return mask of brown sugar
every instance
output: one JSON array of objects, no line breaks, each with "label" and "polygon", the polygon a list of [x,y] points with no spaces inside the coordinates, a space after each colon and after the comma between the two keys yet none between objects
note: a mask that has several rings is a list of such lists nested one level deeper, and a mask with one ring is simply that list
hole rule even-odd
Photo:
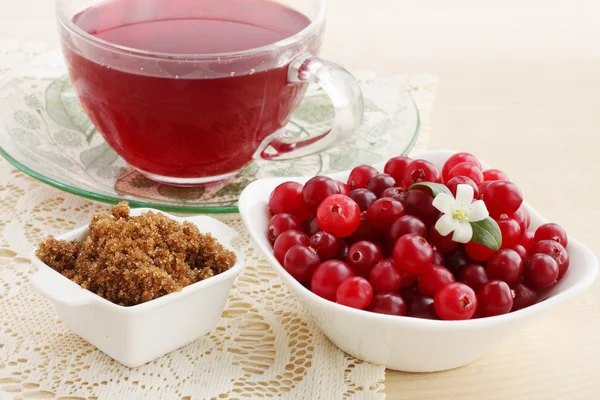
[{"label": "brown sugar", "polygon": [[159,213],[147,212],[139,216],[130,216],[128,202],[122,202],[111,209],[111,214],[93,213],[88,235],[82,242],[68,242],[49,237],[40,244],[36,253],[39,259],[63,275],[87,289],[116,304],[130,306],[142,303],[182,289],[186,286],[221,273],[231,268],[235,262],[235,254],[222,246],[209,234],[202,234],[195,225],[188,222],[179,223]]}]

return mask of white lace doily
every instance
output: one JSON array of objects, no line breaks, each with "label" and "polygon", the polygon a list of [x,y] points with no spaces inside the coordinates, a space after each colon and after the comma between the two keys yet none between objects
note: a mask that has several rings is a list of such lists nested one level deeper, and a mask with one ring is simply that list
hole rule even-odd
[{"label": "white lace doily", "polygon": [[[212,333],[185,347],[138,368],[130,369],[119,364],[68,330],[58,319],[52,306],[30,287],[29,278],[34,271],[28,255],[35,244],[48,235],[57,235],[88,222],[91,211],[106,210],[109,206],[79,198],[44,185],[12,167],[6,160],[0,158],[0,399],[44,398],[77,399],[239,399],[247,398],[328,399],[381,399],[385,372],[383,367],[361,362],[343,353],[320,332],[295,298],[280,281],[250,241],[238,216],[226,215],[217,217],[243,233],[238,245],[244,247],[247,255],[247,266],[235,285],[220,324]],[[424,146],[425,133],[436,80],[429,74],[408,77],[421,113],[422,129],[420,147]],[[46,47],[42,44],[0,41],[0,73]]]}]

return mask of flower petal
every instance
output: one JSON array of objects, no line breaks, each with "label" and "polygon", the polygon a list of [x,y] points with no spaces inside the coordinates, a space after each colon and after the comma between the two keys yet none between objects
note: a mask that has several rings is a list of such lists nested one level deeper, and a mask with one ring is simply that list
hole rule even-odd
[{"label": "flower petal", "polygon": [[452,240],[459,243],[467,243],[472,239],[473,233],[472,226],[467,221],[462,221],[455,227],[453,237],[452,235]]},{"label": "flower petal", "polygon": [[473,187],[467,184],[458,184],[456,190],[456,203],[459,208],[466,210],[473,201],[474,193]]},{"label": "flower petal", "polygon": [[434,199],[432,205],[440,211],[445,214],[451,214],[455,211],[456,207],[456,202],[454,198],[450,195],[445,193],[439,193]]},{"label": "flower petal", "polygon": [[459,223],[459,221],[455,219],[449,214],[443,214],[438,220],[435,225],[435,229],[441,234],[439,235],[446,236],[455,230]]},{"label": "flower petal", "polygon": [[470,222],[475,222],[480,221],[485,219],[490,215],[486,207],[484,202],[482,200],[478,200],[473,203],[468,211],[467,216]]}]

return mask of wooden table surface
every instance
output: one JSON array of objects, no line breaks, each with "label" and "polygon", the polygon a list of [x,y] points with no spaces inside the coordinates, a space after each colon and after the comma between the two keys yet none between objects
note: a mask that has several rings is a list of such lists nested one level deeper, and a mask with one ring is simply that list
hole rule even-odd
[{"label": "wooden table surface", "polygon": [[[567,1],[557,0],[466,0],[417,2],[409,0],[331,0],[328,30],[323,56],[351,67],[376,69],[387,73],[429,72],[438,73],[440,82],[429,127],[431,148],[452,148],[473,152],[490,164],[507,172],[523,191],[528,201],[549,219],[560,223],[574,236],[600,254],[600,159],[597,152],[600,142],[600,22],[598,4],[591,0]],[[388,399],[600,399],[600,280],[584,295],[534,321],[524,330],[515,334],[494,350],[469,366],[436,374],[412,374],[388,371],[385,383]],[[24,0],[20,2],[0,0],[0,38],[55,40],[52,1]]]}]

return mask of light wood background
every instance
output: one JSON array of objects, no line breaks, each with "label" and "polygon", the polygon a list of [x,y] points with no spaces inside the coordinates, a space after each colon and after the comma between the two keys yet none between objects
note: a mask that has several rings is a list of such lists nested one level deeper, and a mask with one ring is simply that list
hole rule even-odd
[{"label": "light wood background", "polygon": [[[431,72],[439,74],[440,82],[429,128],[431,148],[454,148],[473,152],[490,164],[505,171],[520,186],[529,202],[548,218],[562,224],[569,232],[600,254],[600,75],[600,5],[594,0],[331,0],[327,36],[323,56],[352,68],[368,68],[390,73]],[[600,399],[600,281],[586,294],[537,320],[481,359],[463,368],[437,374],[410,374],[388,371],[385,384],[389,399],[550,399],[589,400]],[[0,39],[11,38],[55,41],[52,0],[0,0]]]}]

